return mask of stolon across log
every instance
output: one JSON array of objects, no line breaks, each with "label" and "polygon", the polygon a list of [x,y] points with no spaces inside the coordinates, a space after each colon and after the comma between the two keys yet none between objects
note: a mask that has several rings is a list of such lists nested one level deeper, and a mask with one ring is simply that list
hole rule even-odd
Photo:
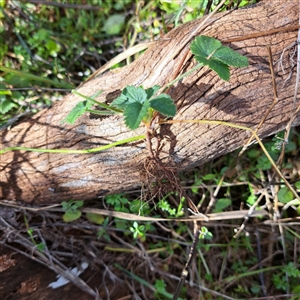
[{"label": "stolon across log", "polygon": [[[195,61],[189,49],[190,44],[196,35],[207,35],[220,40],[226,45],[249,58],[249,67],[231,70],[231,80],[227,82],[223,81],[212,71],[204,67],[184,78],[169,88],[168,93],[175,101],[178,109],[174,120],[200,119],[219,120],[246,126],[255,129],[273,102],[273,87],[268,58],[267,46],[271,47],[275,64],[275,76],[279,101],[272,110],[259,130],[259,136],[263,137],[284,129],[293,117],[292,125],[300,124],[300,113],[295,113],[299,104],[297,86],[299,73],[297,63],[298,44],[297,40],[299,3],[295,0],[286,2],[274,1],[263,1],[253,7],[218,14],[213,17],[198,31],[199,24],[204,20],[196,20],[185,24],[171,31],[160,40],[153,44],[134,62],[126,67],[103,74],[88,81],[76,90],[79,94],[90,96],[103,89],[97,100],[101,102],[109,103],[116,98],[127,85],[142,86],[148,88],[157,85],[163,86],[179,75],[194,67]],[[22,151],[11,151],[0,156],[0,198],[35,203],[53,203],[71,199],[88,199],[137,187],[143,185],[144,175],[144,163],[148,153],[145,141],[141,140],[92,154],[66,154],[41,153]],[[94,118],[88,114],[83,115],[73,126],[60,123],[75,105],[82,100],[78,95],[70,94],[60,102],[12,128],[1,130],[1,149],[14,146],[54,149],[90,149],[143,134],[143,127],[131,132],[125,125],[121,116]],[[234,150],[244,145],[250,137],[249,132],[221,125],[184,123],[161,125],[160,131],[162,136],[159,158],[163,164],[173,166],[178,170],[185,170],[202,164],[214,158]]]}]

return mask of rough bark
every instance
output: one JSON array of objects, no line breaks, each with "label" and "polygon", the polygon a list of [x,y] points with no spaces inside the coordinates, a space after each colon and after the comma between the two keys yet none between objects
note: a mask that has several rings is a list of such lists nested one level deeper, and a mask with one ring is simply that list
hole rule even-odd
[{"label": "rough bark", "polygon": [[[297,30],[283,31],[286,27],[298,24],[298,1],[266,1],[252,7],[216,15],[199,34],[209,35],[225,42],[241,36],[241,40],[226,44],[249,58],[250,66],[242,69],[232,69],[230,82],[221,81],[215,73],[203,68],[187,77],[171,88],[169,92],[179,107],[175,120],[202,119],[222,120],[255,128],[273,101],[274,97],[266,46],[270,44],[276,66],[276,78],[279,102],[274,108],[259,132],[261,138],[284,129],[295,108],[293,101],[296,77],[296,52],[296,45],[287,48],[297,41]],[[49,154],[20,151],[10,152],[0,157],[1,185],[0,198],[7,199],[22,200],[28,202],[49,203],[71,199],[86,199],[143,185],[143,164],[148,154],[145,141],[118,147],[95,154]],[[51,108],[40,112],[31,119],[1,133],[1,148],[16,145],[29,147],[82,149],[91,148],[141,134],[145,131],[142,127],[132,133],[126,128],[120,116],[115,116],[98,119],[85,115],[78,120],[75,126],[61,125],[61,121],[81,98],[71,94]],[[182,73],[193,67],[195,62],[188,49],[190,41],[185,39],[202,20],[196,20],[174,29],[166,35],[164,40],[151,47],[137,60],[130,65],[115,72],[109,72],[83,85],[77,92],[87,95],[92,95],[100,89],[104,91],[97,100],[108,102],[115,98],[126,85],[142,85],[147,88],[156,84],[163,86],[177,75],[179,67]],[[173,163],[180,169],[186,169],[199,165],[242,146],[249,137],[249,132],[218,125],[177,124],[172,126],[162,125],[161,130],[164,134],[163,147],[159,155],[164,163]],[[280,32],[243,40],[244,36],[281,28]],[[299,114],[292,125],[300,124]]]}]

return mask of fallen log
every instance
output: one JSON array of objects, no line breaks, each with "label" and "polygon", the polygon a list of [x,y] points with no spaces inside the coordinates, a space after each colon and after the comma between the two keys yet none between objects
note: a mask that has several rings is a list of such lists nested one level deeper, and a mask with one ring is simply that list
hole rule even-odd
[{"label": "fallen log", "polygon": [[[279,101],[272,110],[267,119],[259,130],[259,136],[264,137],[284,129],[299,104],[295,102],[295,89],[297,70],[297,30],[299,5],[297,0],[284,2],[276,1],[264,1],[248,8],[231,11],[215,15],[197,35],[207,35],[218,39],[235,50],[249,58],[249,67],[231,70],[231,80],[227,82],[223,81],[212,71],[204,67],[186,77],[170,88],[168,92],[176,102],[178,111],[174,120],[197,119],[220,120],[238,124],[255,129],[273,102],[274,94],[266,46],[270,45],[274,60],[276,72],[275,76]],[[141,186],[144,180],[144,163],[149,154],[144,140],[92,154],[60,154],[19,151],[8,152],[0,156],[0,198],[38,203],[53,203],[71,199],[89,199],[110,193],[114,193]],[[82,98],[71,93],[61,101],[8,130],[0,131],[1,137],[0,144],[1,149],[14,146],[54,149],[84,149],[93,148],[131,137],[143,134],[143,126],[132,132],[124,124],[121,116],[95,118],[89,114],[85,114],[73,125],[60,124],[71,110]],[[100,90],[104,91],[96,100],[108,103],[115,99],[126,85],[142,85],[146,88],[156,85],[162,86],[194,66],[196,62],[189,50],[190,43],[193,39],[194,31],[203,20],[199,19],[185,24],[172,30],[130,65],[95,78],[82,85],[77,91],[89,97]],[[161,125],[160,130],[163,136],[159,157],[164,164],[172,164],[179,170],[185,170],[199,165],[243,146],[250,137],[249,132],[220,125],[179,124]],[[300,114],[293,120],[293,126],[300,124]]]}]

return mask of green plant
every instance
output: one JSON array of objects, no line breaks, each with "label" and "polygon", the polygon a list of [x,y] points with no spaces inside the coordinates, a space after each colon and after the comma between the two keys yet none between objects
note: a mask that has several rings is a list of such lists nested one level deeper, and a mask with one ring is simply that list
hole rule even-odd
[{"label": "green plant", "polygon": [[169,216],[177,218],[178,217],[183,216],[184,212],[183,211],[183,206],[185,199],[184,197],[181,197],[179,204],[177,208],[177,209],[171,207],[170,203],[167,200],[167,198],[173,193],[168,193],[168,194],[158,201],[157,206],[159,208],[163,211],[166,211],[169,215]]},{"label": "green plant", "polygon": [[24,222],[27,229],[26,231],[30,239],[33,244],[37,249],[38,251],[42,253],[46,247],[46,246],[43,242],[37,243],[33,234],[34,232],[34,228],[30,227],[29,226],[28,220],[25,214],[24,217]]},{"label": "green plant", "polygon": [[[292,286],[294,290],[295,289],[299,289],[299,287],[300,271],[296,265],[292,262],[287,263],[289,264],[284,265],[280,272],[277,273],[272,276],[272,281],[276,289],[280,289],[285,291],[287,292]],[[288,276],[289,280],[288,282],[287,278]]]},{"label": "green plant", "polygon": [[82,212],[78,209],[83,206],[84,202],[80,200],[81,201],[75,201],[71,200],[67,202],[65,201],[62,202],[62,210],[66,212],[63,214],[63,218],[64,222],[71,222],[76,220],[80,218],[82,214]]},{"label": "green plant", "polygon": [[145,241],[146,237],[145,232],[146,234],[146,229],[145,225],[140,225],[135,221],[134,220],[132,227],[131,225],[130,230],[133,234],[134,239],[141,239],[141,241]]},{"label": "green plant", "polygon": [[123,196],[123,194],[113,194],[105,196],[105,202],[108,204],[112,205],[115,211],[125,212],[129,212],[128,206],[130,202],[129,201],[128,199]]},{"label": "green plant", "polygon": [[201,226],[199,233],[199,239],[202,239],[211,240],[213,237],[212,233],[209,231],[208,231],[207,227],[203,226]]},{"label": "green plant", "polygon": [[[128,86],[124,88],[120,96],[113,101],[110,105],[98,102],[94,98],[99,95],[101,91],[90,97],[81,94],[75,91],[72,92],[85,99],[77,104],[71,111],[63,121],[73,124],[79,116],[85,112],[89,111],[93,103],[104,109],[99,111],[92,110],[93,113],[106,114],[117,114],[122,113],[124,116],[125,124],[132,130],[137,129],[142,121],[148,130],[153,125],[152,122],[156,120],[156,117],[159,113],[167,117],[173,117],[176,113],[176,107],[174,102],[169,95],[162,93],[156,96],[160,88],[156,85],[147,89],[140,87]],[[221,42],[213,38],[206,36],[198,36],[192,43],[190,48],[199,64],[196,67],[180,76],[162,88],[162,91],[166,90],[168,87],[189,74],[201,66],[206,65],[217,73],[223,80],[229,80],[230,77],[229,66],[240,67],[248,66],[248,59],[228,47],[222,46]],[[41,149],[35,150],[41,152],[78,153],[88,153],[105,150],[111,147],[147,137],[147,131],[145,136],[141,136],[120,141],[100,148],[84,150],[67,150]],[[34,149],[25,147],[11,147],[0,150],[0,154],[13,150],[20,150],[35,151]]]}]

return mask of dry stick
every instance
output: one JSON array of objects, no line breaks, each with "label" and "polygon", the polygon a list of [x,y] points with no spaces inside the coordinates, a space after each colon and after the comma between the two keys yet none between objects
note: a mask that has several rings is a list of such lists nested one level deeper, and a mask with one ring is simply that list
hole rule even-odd
[{"label": "dry stick", "polygon": [[237,238],[241,233],[244,229],[251,215],[261,200],[263,198],[264,194],[261,194],[254,204],[249,208],[249,210],[248,214],[244,217],[244,221],[242,225],[240,227],[236,234],[235,233],[234,238]]},{"label": "dry stick", "polygon": [[200,231],[199,228],[197,221],[194,221],[194,231],[193,242],[191,246],[187,261],[183,270],[181,274],[180,280],[178,284],[172,299],[175,300],[177,300],[180,295],[181,290],[184,283],[188,274],[188,269],[190,266],[195,253],[196,248],[199,238]]}]

